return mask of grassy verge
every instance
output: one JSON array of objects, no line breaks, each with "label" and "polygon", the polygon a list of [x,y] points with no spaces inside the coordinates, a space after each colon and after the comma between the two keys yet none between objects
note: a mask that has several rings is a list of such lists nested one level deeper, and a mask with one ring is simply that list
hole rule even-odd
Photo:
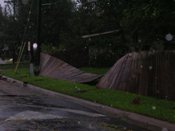
[{"label": "grassy verge", "polygon": [[[31,84],[50,90],[62,93],[80,98],[103,104],[106,105],[116,108],[132,112],[134,112],[145,115],[153,117],[159,119],[175,123],[175,102],[171,101],[161,100],[149,97],[142,96],[130,93],[123,92],[121,91],[117,91],[106,89],[98,89],[93,86],[88,85],[84,84],[80,84],[68,82],[67,81],[51,79],[46,77],[32,77],[28,75],[28,72],[26,68],[24,68],[19,70],[17,74],[13,73],[15,72],[9,69],[2,72],[1,70],[1,73],[7,76],[23,81],[25,81]],[[140,101],[140,104],[133,104],[133,100],[138,97],[139,97]]]},{"label": "grassy verge", "polygon": [[80,70],[91,73],[100,74],[104,74],[110,69],[108,68],[98,68],[86,67],[82,67],[84,68],[80,68]]}]

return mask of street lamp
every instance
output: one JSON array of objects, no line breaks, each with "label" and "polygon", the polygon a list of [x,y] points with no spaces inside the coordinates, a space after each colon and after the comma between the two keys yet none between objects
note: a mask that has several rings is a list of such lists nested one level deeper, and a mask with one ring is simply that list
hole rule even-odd
[{"label": "street lamp", "polygon": [[35,75],[39,75],[40,71],[40,59],[41,45],[41,0],[38,0],[38,4],[37,19],[37,42],[36,40],[37,45],[36,54],[35,52],[36,55],[35,56],[36,58],[34,62],[34,71]]},{"label": "street lamp", "polygon": [[[30,41],[28,41],[28,49],[30,61],[29,72],[29,73],[32,77],[34,74],[34,67],[33,63],[34,59],[33,56],[33,52],[34,48],[33,47],[33,43],[32,45]],[[27,5],[29,1],[30,0],[21,0],[21,1],[23,5]]]},{"label": "street lamp", "polygon": [[36,44],[35,42],[33,45],[33,50],[37,50],[38,46],[37,42]]},{"label": "street lamp", "polygon": [[[35,75],[39,75],[40,69],[40,60],[41,44],[40,40],[41,34],[41,0],[37,0],[38,4],[37,15],[37,33],[36,44],[35,42],[32,46],[32,50],[34,51],[33,53],[35,54],[32,54],[32,58],[33,56],[32,60],[35,60],[33,61],[34,65],[34,71]],[[25,5],[30,1],[28,0],[22,0],[22,3]]]}]

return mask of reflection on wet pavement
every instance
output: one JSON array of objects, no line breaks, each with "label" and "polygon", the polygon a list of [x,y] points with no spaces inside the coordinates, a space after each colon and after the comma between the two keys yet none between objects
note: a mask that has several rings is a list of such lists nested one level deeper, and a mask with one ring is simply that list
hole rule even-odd
[{"label": "reflection on wet pavement", "polygon": [[86,108],[82,106],[69,101],[62,98],[58,98],[46,96],[42,94],[38,94],[30,93],[23,95],[18,95],[23,93],[19,91],[16,95],[9,92],[9,94],[1,89],[0,92],[0,131],[147,131],[128,124],[119,119],[109,117],[92,110]]}]

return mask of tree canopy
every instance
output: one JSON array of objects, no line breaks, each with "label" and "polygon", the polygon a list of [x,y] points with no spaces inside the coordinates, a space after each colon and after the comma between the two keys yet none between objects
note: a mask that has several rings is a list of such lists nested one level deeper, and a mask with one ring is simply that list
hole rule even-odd
[{"label": "tree canopy", "polygon": [[[129,51],[153,50],[163,50],[167,43],[165,40],[165,35],[169,33],[174,34],[175,30],[174,26],[175,20],[175,1],[171,0],[167,1],[163,0],[141,0],[143,1],[135,0],[58,0],[42,0],[42,6],[41,35],[42,43],[44,50],[61,57],[71,62],[77,63],[81,60],[82,65],[87,64],[98,66],[102,65],[107,66],[112,64],[120,57]],[[5,36],[14,41],[12,43],[18,46],[21,41],[36,41],[37,27],[37,1],[33,0],[29,0],[27,5],[22,4],[20,0],[16,0],[16,4],[8,3],[6,7],[15,7],[15,12],[10,10],[11,8],[0,8],[0,28]],[[94,37],[89,37],[84,40],[81,36],[93,34],[98,34],[98,32],[102,34]],[[112,31],[114,30],[118,30],[120,31],[107,34],[102,33]],[[175,44],[172,40],[169,44]],[[80,61],[78,65],[81,65]]]}]

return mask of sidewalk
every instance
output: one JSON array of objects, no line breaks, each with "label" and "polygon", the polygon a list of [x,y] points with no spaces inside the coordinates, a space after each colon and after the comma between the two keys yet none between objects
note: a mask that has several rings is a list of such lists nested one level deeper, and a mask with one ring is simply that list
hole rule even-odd
[{"label": "sidewalk", "polygon": [[159,120],[145,116],[138,114],[124,111],[117,109],[112,108],[104,105],[95,103],[85,100],[84,100],[70,96],[55,92],[40,88],[36,86],[30,85],[31,84],[24,85],[24,83],[20,81],[4,76],[3,77],[8,81],[14,83],[14,82],[31,90],[33,90],[41,93],[41,92],[46,95],[53,96],[57,96],[68,99],[73,102],[77,104],[81,105],[85,107],[106,115],[116,118],[120,118],[128,123],[142,127],[152,131],[175,131],[175,124],[169,123],[165,121]]}]

